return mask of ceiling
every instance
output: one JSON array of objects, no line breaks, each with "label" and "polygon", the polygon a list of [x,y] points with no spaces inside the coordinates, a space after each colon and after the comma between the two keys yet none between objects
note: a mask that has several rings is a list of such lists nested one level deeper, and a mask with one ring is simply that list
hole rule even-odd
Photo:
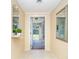
[{"label": "ceiling", "polygon": [[29,12],[49,12],[53,10],[55,9],[53,8],[57,8],[56,7],[60,1],[61,0],[42,0],[41,2],[37,2],[37,0],[17,0],[17,2],[21,7],[22,8],[26,11]]}]

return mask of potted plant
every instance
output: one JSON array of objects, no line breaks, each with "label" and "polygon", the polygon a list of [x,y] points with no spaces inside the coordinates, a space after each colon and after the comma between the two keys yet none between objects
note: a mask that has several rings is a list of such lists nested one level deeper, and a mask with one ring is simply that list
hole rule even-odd
[{"label": "potted plant", "polygon": [[17,33],[20,37],[22,30],[18,28],[17,31]]},{"label": "potted plant", "polygon": [[17,35],[17,29],[13,29],[13,34],[16,35]]},{"label": "potted plant", "polygon": [[14,28],[13,31],[13,36],[17,36],[17,37],[21,35],[22,30],[18,28]]}]

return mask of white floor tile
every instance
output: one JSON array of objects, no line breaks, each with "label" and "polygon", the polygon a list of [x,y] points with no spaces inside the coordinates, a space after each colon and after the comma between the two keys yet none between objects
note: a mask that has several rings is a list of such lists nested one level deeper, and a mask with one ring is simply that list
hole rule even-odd
[{"label": "white floor tile", "polygon": [[43,50],[33,50],[31,51],[26,52],[22,55],[24,56],[21,56],[21,59],[57,59],[55,55],[50,52],[47,52]]}]

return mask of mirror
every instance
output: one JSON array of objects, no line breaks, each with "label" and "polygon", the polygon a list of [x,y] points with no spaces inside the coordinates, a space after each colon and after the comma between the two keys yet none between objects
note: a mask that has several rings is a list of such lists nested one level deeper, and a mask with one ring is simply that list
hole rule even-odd
[{"label": "mirror", "polygon": [[68,42],[68,6],[67,4],[64,8],[59,11],[56,15],[56,38],[66,42]]}]

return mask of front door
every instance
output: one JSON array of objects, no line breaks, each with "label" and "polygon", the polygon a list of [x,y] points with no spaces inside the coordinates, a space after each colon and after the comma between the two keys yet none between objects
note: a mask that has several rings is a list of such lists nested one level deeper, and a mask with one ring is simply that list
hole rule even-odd
[{"label": "front door", "polygon": [[45,20],[44,22],[45,18],[43,17],[31,17],[31,29],[30,27],[31,31],[31,49],[44,49],[45,47],[45,38],[44,40],[45,35],[44,30],[45,32],[44,27],[45,29],[44,23],[45,25]]}]

